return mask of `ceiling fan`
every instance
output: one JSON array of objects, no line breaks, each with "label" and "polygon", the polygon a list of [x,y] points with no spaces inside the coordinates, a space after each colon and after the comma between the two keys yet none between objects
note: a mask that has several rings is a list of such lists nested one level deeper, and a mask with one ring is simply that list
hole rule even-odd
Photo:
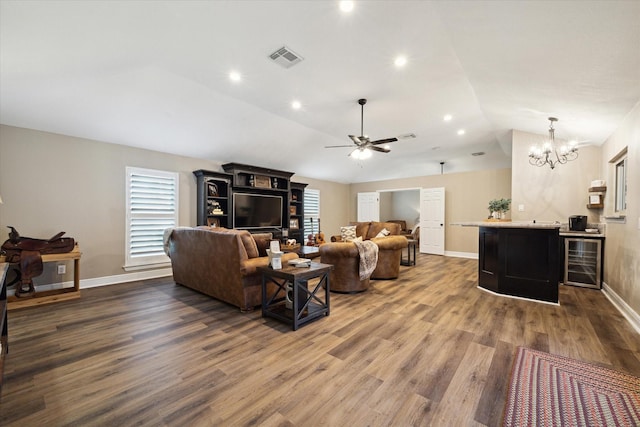
[{"label": "ceiling fan", "polygon": [[[386,147],[379,147],[379,145],[387,144],[393,142],[398,141],[398,139],[394,137],[372,141],[363,133],[363,112],[364,106],[367,102],[367,99],[358,99],[358,103],[361,107],[361,136],[348,135],[356,146],[356,148],[348,155],[350,156],[362,159],[370,156],[371,152],[369,150],[385,153],[389,153],[390,149]],[[339,148],[348,147],[352,149],[353,145],[334,145],[332,146],[325,146],[325,148]]]}]

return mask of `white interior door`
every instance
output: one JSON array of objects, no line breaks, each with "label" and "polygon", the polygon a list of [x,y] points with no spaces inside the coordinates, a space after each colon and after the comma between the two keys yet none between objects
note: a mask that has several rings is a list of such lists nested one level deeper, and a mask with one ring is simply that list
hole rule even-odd
[{"label": "white interior door", "polygon": [[444,225],[445,215],[445,188],[421,189],[420,208],[420,252],[440,255],[444,255],[445,229]]},{"label": "white interior door", "polygon": [[357,205],[357,222],[374,221],[379,221],[380,209],[380,200],[378,192],[367,192],[363,193],[358,193]]}]

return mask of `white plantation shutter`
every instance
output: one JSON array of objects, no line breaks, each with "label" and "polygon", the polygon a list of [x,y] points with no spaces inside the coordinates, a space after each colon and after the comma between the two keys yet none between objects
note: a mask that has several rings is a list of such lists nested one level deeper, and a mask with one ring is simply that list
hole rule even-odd
[{"label": "white plantation shutter", "polygon": [[305,237],[311,234],[315,234],[319,232],[320,205],[320,194],[319,190],[313,189],[305,189],[304,194],[304,235]]},{"label": "white plantation shutter", "polygon": [[126,167],[127,181],[127,213],[126,236],[126,256],[125,267],[132,267],[149,266],[155,264],[162,264],[171,262],[163,250],[163,233],[166,228],[178,226],[178,173],[136,168]]}]

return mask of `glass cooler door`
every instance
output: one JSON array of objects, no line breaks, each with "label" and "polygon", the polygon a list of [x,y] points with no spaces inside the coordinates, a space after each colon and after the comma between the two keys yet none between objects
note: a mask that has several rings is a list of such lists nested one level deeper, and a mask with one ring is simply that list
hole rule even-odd
[{"label": "glass cooler door", "polygon": [[580,286],[600,289],[601,285],[601,241],[597,239],[565,238],[565,265],[564,284]]}]

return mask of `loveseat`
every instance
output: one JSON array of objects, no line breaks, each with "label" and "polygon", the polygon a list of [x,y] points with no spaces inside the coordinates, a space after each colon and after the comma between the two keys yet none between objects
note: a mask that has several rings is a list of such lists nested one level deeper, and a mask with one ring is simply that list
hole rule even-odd
[{"label": "loveseat", "polygon": [[[171,260],[174,282],[238,307],[243,311],[248,311],[261,304],[262,275],[257,271],[258,267],[269,265],[266,253],[261,253],[270,239],[270,234],[251,235],[248,231],[201,226],[195,228],[181,227],[170,230],[165,234],[165,243],[167,252]],[[282,257],[283,266],[291,259],[299,258],[296,253],[285,253]],[[275,293],[276,285],[270,284],[269,293]]]},{"label": "loveseat", "polygon": [[[400,236],[400,225],[396,223],[380,222],[352,222],[351,225],[355,226],[355,233],[356,237],[360,237],[364,240],[372,240],[378,247],[378,259],[376,267],[371,276],[372,279],[393,279],[399,277],[400,263],[402,250],[408,246],[407,240],[404,236]],[[323,259],[327,261],[332,258],[329,253],[331,250],[342,251],[348,250],[343,247],[337,246],[329,246],[321,251],[321,258],[325,254]],[[335,243],[343,242],[342,235],[336,235],[331,237],[331,241]],[[384,237],[377,237],[385,228],[389,233]],[[334,272],[340,271],[335,267]],[[335,278],[331,278],[332,284]],[[340,279],[336,276],[336,281]]]}]

